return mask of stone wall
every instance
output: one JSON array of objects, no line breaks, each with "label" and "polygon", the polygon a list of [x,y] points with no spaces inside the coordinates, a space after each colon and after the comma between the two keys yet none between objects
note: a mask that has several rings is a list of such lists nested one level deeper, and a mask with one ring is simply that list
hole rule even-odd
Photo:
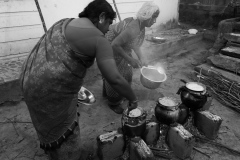
[{"label": "stone wall", "polygon": [[[217,27],[218,24],[221,20],[230,18],[234,17],[234,8],[228,5],[231,1],[232,0],[180,0],[179,13],[179,21],[184,22],[191,22],[192,24],[201,25],[205,27]],[[236,16],[240,16],[240,9],[238,8]],[[236,0],[239,1],[240,3],[240,0]]]}]

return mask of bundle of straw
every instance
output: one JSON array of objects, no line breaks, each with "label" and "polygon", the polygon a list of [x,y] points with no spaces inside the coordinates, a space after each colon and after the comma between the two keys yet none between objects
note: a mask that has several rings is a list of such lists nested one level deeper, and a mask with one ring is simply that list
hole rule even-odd
[{"label": "bundle of straw", "polygon": [[207,73],[208,74],[204,74],[200,71],[203,69],[200,69],[199,73],[198,71],[194,71],[197,75],[198,81],[204,83],[207,87],[216,97],[221,103],[233,109],[237,112],[240,113],[240,83],[237,82],[229,79],[225,77],[219,72],[215,70],[212,68],[210,68]]}]

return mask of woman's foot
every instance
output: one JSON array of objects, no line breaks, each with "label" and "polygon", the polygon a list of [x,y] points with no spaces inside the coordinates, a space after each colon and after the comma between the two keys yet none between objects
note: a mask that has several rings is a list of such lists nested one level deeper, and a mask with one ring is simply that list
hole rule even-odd
[{"label": "woman's foot", "polygon": [[122,105],[124,101],[123,99],[121,100],[116,103],[115,103],[108,101],[108,105],[112,111],[113,110],[115,113],[119,114],[122,114],[124,110],[122,106]]},{"label": "woman's foot", "polygon": [[109,106],[111,110],[112,110],[117,114],[122,114],[124,110],[121,105],[122,104],[116,105],[110,105],[109,103],[108,107]]}]

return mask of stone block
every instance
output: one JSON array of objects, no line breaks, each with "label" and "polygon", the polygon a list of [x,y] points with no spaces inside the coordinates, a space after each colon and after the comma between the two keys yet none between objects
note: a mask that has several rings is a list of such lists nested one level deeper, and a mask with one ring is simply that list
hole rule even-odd
[{"label": "stone block", "polygon": [[156,144],[159,138],[160,134],[160,127],[158,123],[154,122],[150,122],[146,124],[146,129],[143,138],[146,143],[146,144],[151,145]]},{"label": "stone block", "polygon": [[178,124],[176,125],[178,126],[170,127],[170,128],[167,135],[167,139],[166,140],[169,147],[178,158],[183,159],[189,158],[191,155],[195,140],[194,139],[193,135],[185,129],[182,125]]},{"label": "stone block", "polygon": [[151,150],[144,141],[140,138],[132,138],[129,145],[130,145],[130,155],[129,160],[153,160],[155,159],[153,154]]},{"label": "stone block", "polygon": [[208,111],[198,111],[194,113],[194,124],[200,132],[208,138],[211,139],[216,139],[220,126],[222,122],[222,118]]},{"label": "stone block", "polygon": [[123,134],[121,134],[116,131],[112,131],[101,135],[97,137],[98,149],[98,155],[100,159],[101,160],[113,160],[123,155],[124,151],[124,146],[125,144]]}]

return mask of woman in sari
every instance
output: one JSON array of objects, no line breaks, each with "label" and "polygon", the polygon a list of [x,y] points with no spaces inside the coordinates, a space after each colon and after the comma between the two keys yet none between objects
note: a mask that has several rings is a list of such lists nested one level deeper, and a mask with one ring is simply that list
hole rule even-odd
[{"label": "woman in sari", "polygon": [[78,124],[78,118],[80,114],[77,111],[78,93],[83,83],[83,78],[85,77],[87,69],[94,63],[95,59],[102,74],[113,88],[122,96],[129,100],[129,110],[133,109],[137,107],[137,99],[131,87],[118,71],[113,56],[112,48],[109,42],[104,36],[116,15],[110,4],[105,0],[94,0],[79,14],[79,18],[63,19],[55,23],[41,38],[35,46],[27,58],[22,68],[22,72],[20,77],[20,81],[25,101],[27,105],[32,121],[40,142],[40,147],[49,155],[50,159],[65,160],[76,160],[80,158],[80,130]]},{"label": "woman in sari", "polygon": [[[109,30],[105,36],[110,41],[113,48],[114,54],[114,58],[116,62],[118,69],[122,76],[127,80],[130,85],[132,81],[132,68],[138,68],[142,66],[141,52],[140,47],[142,44],[145,37],[145,27],[151,27],[155,23],[157,18],[159,14],[159,7],[152,2],[145,2],[134,18],[133,17],[127,18],[120,22],[110,26]],[[120,114],[123,113],[123,108],[121,107],[124,97],[117,93],[117,92],[103,76],[103,96],[107,98],[109,107],[116,113]],[[139,59],[134,59],[131,54],[133,49]]]}]

